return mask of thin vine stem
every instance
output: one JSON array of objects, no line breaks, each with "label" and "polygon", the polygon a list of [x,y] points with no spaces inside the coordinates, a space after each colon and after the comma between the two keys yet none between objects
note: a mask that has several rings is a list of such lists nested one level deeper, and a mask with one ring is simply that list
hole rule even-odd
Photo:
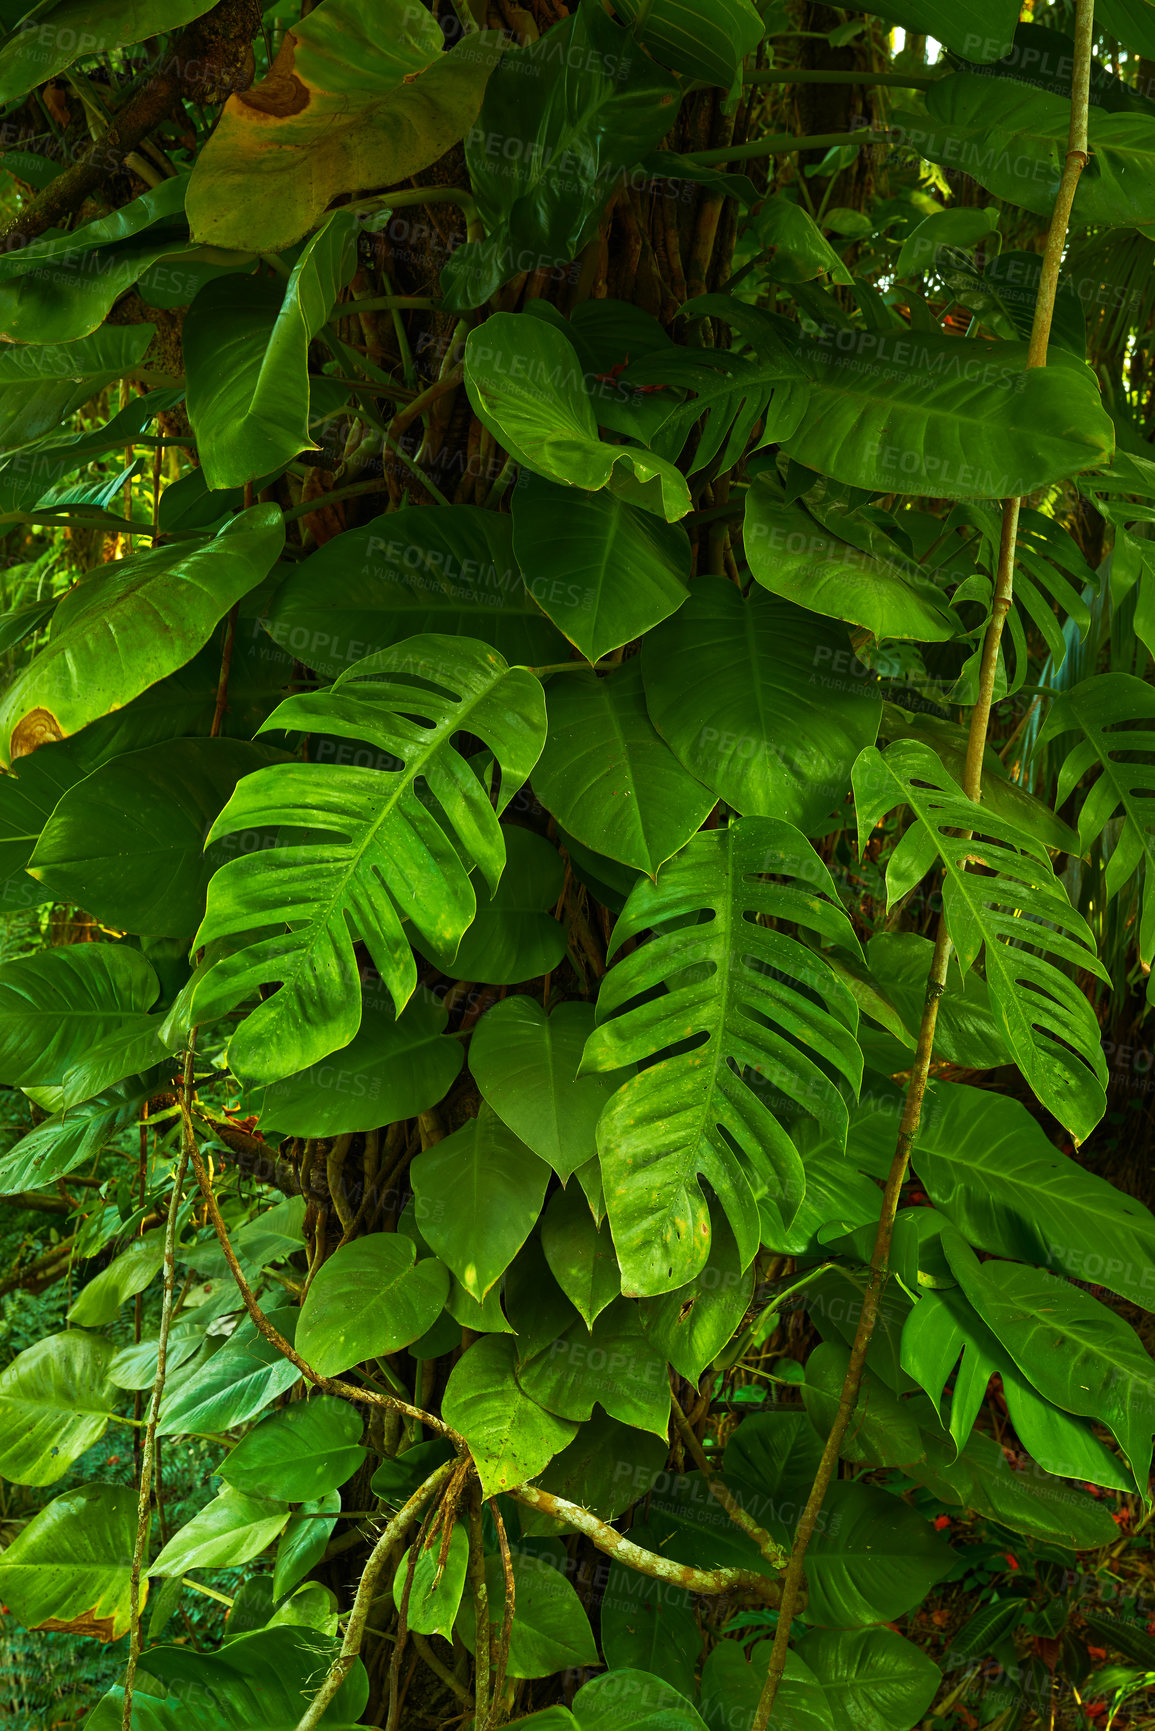
[{"label": "thin vine stem", "polygon": [[[876,1325],[889,1272],[889,1256],[899,1198],[918,1131],[933,1050],[939,1004],[945,987],[951,947],[944,916],[940,915],[914,1062],[908,1084],[895,1155],[888,1175],[861,1312],[836,1413],[792,1547],[766,1679],[750,1731],[766,1731],[785,1669],[793,1615],[800,1605],[807,1550],[838,1462],[841,1445],[857,1405],[869,1345]],[[1075,45],[1068,141],[1063,173],[1049,224],[1033,318],[1027,368],[1045,366],[1060,269],[1077,182],[1088,159],[1088,116],[1093,27],[1093,0],[1076,0]],[[995,692],[999,650],[1003,628],[1013,600],[1013,581],[1020,497],[1005,500],[995,590],[983,645],[977,698],[971,716],[963,781],[964,794],[977,805],[981,800],[983,761]]]},{"label": "thin vine stem", "polygon": [[[166,1379],[167,1351],[175,1294],[175,1245],[180,1202],[190,1154],[190,1119],[186,1117],[180,1160],[170,1198],[164,1239],[162,1308],[158,1336],[157,1368],[152,1387],[142,1449],[137,1511],[137,1528],[130,1577],[130,1645],[124,1685],[122,1720],[123,1731],[131,1731],[135,1677],[143,1645],[141,1585],[147,1556],[151,1526],[151,1491],[156,1452],[159,1411]],[[186,1052],[182,1080],[182,1097],[186,1102],[192,1091],[195,1039],[194,1029]]]}]

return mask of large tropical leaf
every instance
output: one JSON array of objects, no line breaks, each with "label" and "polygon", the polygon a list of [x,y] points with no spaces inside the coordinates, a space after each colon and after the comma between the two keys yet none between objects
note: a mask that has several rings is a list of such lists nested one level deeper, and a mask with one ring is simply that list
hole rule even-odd
[{"label": "large tropical leaf", "polygon": [[1145,1308],[1155,1299],[1155,1219],[1143,1204],[1055,1148],[1029,1111],[1019,1101],[991,1091],[955,1084],[931,1083],[912,1160],[931,1200],[974,1247],[1100,1285]]},{"label": "large tropical leaf", "polygon": [[628,1072],[578,1076],[583,1050],[594,1025],[594,1007],[574,1000],[558,1005],[549,1017],[528,994],[511,995],[491,1008],[479,1021],[470,1043],[470,1070],[489,1106],[520,1140],[551,1165],[563,1182],[596,1154],[595,1132],[598,1117],[617,1084]]},{"label": "large tropical leaf", "polygon": [[563,675],[553,680],[547,694],[548,729],[545,747],[533,775],[533,787],[540,800],[574,838],[606,856],[651,875],[698,830],[715,803],[714,795],[680,761],[655,728],[647,711],[638,657],[603,677]]},{"label": "large tropical leaf", "polygon": [[828,327],[820,339],[803,338],[796,351],[813,376],[813,392],[806,418],[782,446],[795,461],[844,483],[882,493],[966,499],[1024,494],[1110,459],[1114,434],[1093,373],[1082,361],[1053,350],[1048,367],[1026,370],[1027,343],[954,338],[937,332],[911,332],[901,325],[883,330]]},{"label": "large tropical leaf", "polygon": [[108,1340],[76,1330],[44,1336],[14,1358],[0,1376],[0,1474],[14,1484],[47,1485],[62,1477],[79,1457],[103,1435],[118,1394],[106,1373],[115,1348]]},{"label": "large tropical leaf", "polygon": [[57,948],[9,963],[0,970],[0,1080],[10,1085],[37,1087],[63,1083],[68,1072],[105,1037],[135,1030],[148,1022],[147,1013],[157,996],[160,986],[153,968],[142,954],[123,945],[101,944]]},{"label": "large tropical leaf", "polygon": [[56,344],[5,344],[0,351],[0,452],[18,451],[50,433],[60,434],[61,424],[110,384],[137,370],[156,331],[148,323],[105,327],[76,341]]},{"label": "large tropical leaf", "polygon": [[[75,341],[95,331],[117,299],[161,258],[189,251],[188,226],[184,216],[185,176],[166,179],[126,205],[76,229],[7,254],[0,261],[0,329],[9,340],[60,343]],[[4,52],[0,50],[0,81]]]},{"label": "large tropical leaf", "polygon": [[766,477],[760,477],[747,494],[742,541],[755,580],[765,589],[808,610],[866,628],[880,638],[910,638],[925,642],[946,641],[960,629],[926,570],[904,554],[898,544],[868,520],[843,517],[840,525],[848,536],[858,530],[854,542],[815,520],[799,503],[788,504]]},{"label": "large tropical leaf", "polygon": [[[919,882],[931,866],[941,859],[944,876],[944,910],[949,932],[964,970],[982,953],[992,1005],[1008,1047],[1036,1095],[1080,1141],[1089,1135],[1105,1109],[1106,1062],[1100,1046],[1100,1029],[1090,1003],[1060,963],[1105,977],[1086,924],[1071,906],[1054,875],[1045,846],[1012,822],[967,799],[928,746],[900,740],[883,754],[872,747],[861,755],[853,772],[861,849],[881,817],[899,803],[908,805],[915,819],[887,866],[887,894],[891,904]],[[982,873],[966,869],[972,859],[986,868]]]},{"label": "large tropical leaf", "polygon": [[136,1487],[88,1484],[62,1495],[39,1510],[0,1555],[0,1594],[24,1628],[65,1631],[88,1635],[104,1642],[118,1640],[129,1628],[131,1566],[137,1523]]},{"label": "large tropical leaf", "polygon": [[417,985],[416,967],[402,921],[439,946],[455,949],[478,907],[469,872],[474,865],[496,890],[506,855],[502,831],[485,785],[451,742],[462,731],[484,739],[502,770],[498,812],[520,788],[541,750],[545,723],[542,689],[528,671],[510,668],[496,652],[470,639],[429,636],[410,639],[354,665],[327,691],[289,698],[264,725],[365,741],[399,766],[395,769],[328,763],[281,764],[244,778],[208,838],[281,823],[314,834],[311,840],[239,856],[225,864],[212,880],[198,943],[247,934],[247,945],[214,963],[197,992],[197,1018],[220,1014],[270,980],[281,987],[249,1016],[229,1048],[233,1068],[253,1081],[272,1082],[316,1063],[354,1039],[362,1008],[353,936],[363,940],[399,1012]]},{"label": "large tropical leaf", "polygon": [[944,1250],[966,1296],[1030,1384],[1057,1407],[1106,1425],[1118,1440],[1139,1485],[1147,1485],[1155,1427],[1155,1394],[1152,1390],[1149,1357],[1134,1329],[1091,1295],[1050,1273],[1003,1261],[981,1262],[957,1232],[950,1228],[943,1235]]},{"label": "large tropical leaf", "polygon": [[519,481],[513,500],[514,548],[528,594],[591,663],[638,637],[679,608],[687,598],[691,558],[690,543],[683,530],[605,491],[577,491],[526,472]]},{"label": "large tropical leaf", "polygon": [[588,1044],[582,1070],[607,1070],[638,1060],[648,1064],[614,1094],[599,1120],[597,1138],[607,1207],[627,1293],[655,1295],[684,1285],[705,1265],[710,1245],[709,1211],[699,1177],[707,1179],[732,1226],[743,1267],[751,1260],[759,1240],[757,1196],[765,1193],[790,1216],[804,1193],[803,1164],[778,1115],[802,1109],[843,1139],[848,1121],[844,1088],[856,1091],[862,1075],[854,999],[823,958],[778,925],[794,926],[856,953],[859,948],[827,870],[800,833],[784,821],[761,817],[700,834],[660,870],[655,884],[643,879],[633,890],[610,941],[613,949],[649,930],[656,935],[615,964],[603,982],[597,1008],[599,1025]]},{"label": "large tropical leaf", "polygon": [[641,657],[649,717],[689,772],[742,815],[783,816],[806,831],[821,824],[844,799],[854,758],[875,738],[881,711],[875,678],[854,659],[845,630],[810,612],[757,590],[745,599],[735,585],[715,576],[696,579],[688,602],[675,616],[646,635]]},{"label": "large tropical leaf", "polygon": [[[906,140],[931,160],[955,163],[993,193],[1040,215],[1049,213],[1057,188],[1067,141],[1070,105],[1066,97],[1045,89],[1032,89],[1017,79],[994,79],[963,71],[936,82],[928,94],[929,126],[904,113],[898,116]],[[1092,105],[1088,127],[1091,158],[1076,191],[1071,221],[1075,226],[1110,225],[1137,226],[1155,221],[1155,197],[1151,189],[1151,172],[1155,157],[1155,117],[1147,113],[1108,113]]]},{"label": "large tropical leaf", "polygon": [[207,484],[214,490],[240,486],[281,467],[305,448],[314,448],[309,433],[310,385],[308,367],[308,347],[328,320],[333,303],[356,269],[357,220],[349,213],[337,211],[307,243],[283,288],[267,280],[220,278],[207,284],[196,297],[182,326],[182,346],[188,377],[187,406]]},{"label": "large tropical leaf", "polygon": [[278,253],[306,234],[329,203],[340,195],[371,187],[395,186],[428,167],[461,139],[476,117],[485,86],[505,43],[499,32],[476,33],[444,55],[442,33],[433,15],[398,0],[326,0],[286,31],[276,60],[262,81],[230,97],[212,136],[198,157],[189,186],[187,208],[195,238],[213,245]]},{"label": "large tropical leaf", "polygon": [[1106,862],[1104,885],[1108,898],[1117,895],[1142,866],[1142,913],[1138,930],[1139,956],[1148,965],[1155,959],[1155,742],[1150,725],[1155,718],[1155,693],[1145,682],[1121,671],[1095,675],[1056,695],[1038,739],[1038,750],[1054,739],[1076,735],[1059,775],[1054,803],[1061,807],[1081,779],[1096,767],[1100,772],[1080,804],[1077,819],[1081,846],[1085,850],[1101,837],[1111,819],[1122,820]]},{"label": "large tropical leaf", "polygon": [[617,14],[635,30],[645,50],[663,65],[680,74],[729,89],[745,56],[756,49],[763,33],[763,22],[750,0],[703,0],[689,6],[682,0],[655,0],[647,7],[642,0],[623,0]]},{"label": "large tropical leaf", "polygon": [[243,740],[183,738],[114,758],[67,791],[55,807],[33,849],[27,870],[59,897],[71,899],[107,924],[133,933],[189,938],[203,915],[206,886],[213,871],[229,856],[227,841],[204,852],[204,836],[241,777],[275,760],[279,752]]},{"label": "large tropical leaf", "polygon": [[538,475],[567,487],[593,491],[608,487],[672,522],[684,516],[691,504],[687,483],[676,466],[639,445],[602,443],[588,381],[577,352],[565,333],[546,320],[525,314],[496,313],[470,334],[466,346],[464,372],[468,396],[475,412],[514,461]]},{"label": "large tropical leaf", "polygon": [[255,505],[230,521],[210,541],[168,545],[97,568],[69,591],[56,609],[49,644],[5,692],[0,708],[0,754],[5,765],[45,741],[70,736],[90,722],[118,708],[188,661],[208,640],[219,620],[268,573],[284,542],[283,517],[276,505]]}]

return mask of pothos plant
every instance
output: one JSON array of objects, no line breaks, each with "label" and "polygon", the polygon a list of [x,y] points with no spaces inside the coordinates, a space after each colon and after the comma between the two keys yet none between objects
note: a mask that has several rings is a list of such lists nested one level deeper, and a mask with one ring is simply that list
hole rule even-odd
[{"label": "pothos plant", "polygon": [[[0,60],[12,212],[0,254],[0,516],[9,540],[0,812],[7,910],[76,908],[68,935],[0,968],[0,1081],[26,1094],[37,1121],[0,1159],[3,1191],[70,1216],[33,1278],[82,1270],[66,1328],[22,1351],[0,1378],[0,1473],[51,1488],[118,1418],[137,1426],[138,1490],[94,1482],[49,1500],[0,1555],[0,1597],[27,1628],[128,1640],[125,1673],[89,1716],[94,1731],[530,1723],[541,1730],[913,1727],[940,1691],[939,1667],[896,1627],[957,1564],[931,1507],[974,1511],[1048,1557],[1099,1548],[1117,1531],[1087,1484],[1149,1496],[1155,1385],[1132,1315],[1155,1281],[1153,1216],[1092,1169],[1109,1078],[1100,1025],[1142,985],[1155,948],[1152,866],[1155,462],[1148,457],[1150,262],[1155,252],[1155,6],[1135,0],[1020,10],[1016,0],[888,0],[867,14],[737,0],[273,2],[51,0],[8,22]],[[180,1435],[214,1442],[220,1488],[185,1526],[165,1522],[162,1441]],[[217,1651],[172,1640],[174,1612],[214,1569],[252,1567]],[[1020,1471],[980,1420],[997,1377]],[[988,1638],[1013,1666],[1015,1615]]]}]

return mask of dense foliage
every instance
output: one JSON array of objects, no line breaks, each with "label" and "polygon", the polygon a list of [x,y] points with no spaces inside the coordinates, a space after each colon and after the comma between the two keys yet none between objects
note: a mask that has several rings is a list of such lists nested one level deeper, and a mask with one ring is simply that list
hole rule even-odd
[{"label": "dense foliage", "polygon": [[[7,214],[0,253],[1,1053],[8,1264],[0,1339],[0,1594],[13,1719],[142,1731],[533,1725],[536,1731],[826,1731],[1139,1724],[1155,1643],[1117,1547],[1151,1515],[1155,1221],[1143,1203],[1148,980],[1155,949],[1153,320],[1155,281],[1155,4],[892,0],[853,14],[792,0],[216,0],[49,0],[3,7],[0,77]],[[915,1623],[948,1586],[964,1615]]]}]

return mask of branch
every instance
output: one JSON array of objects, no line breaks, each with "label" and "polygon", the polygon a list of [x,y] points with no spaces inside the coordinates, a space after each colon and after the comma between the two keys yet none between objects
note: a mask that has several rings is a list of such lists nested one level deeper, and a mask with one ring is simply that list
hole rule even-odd
[{"label": "branch", "polygon": [[765,1559],[773,1568],[782,1569],[787,1566],[787,1553],[758,1522],[753,1519],[715,1475],[700,1442],[675,1397],[671,1393],[671,1405],[676,1429],[684,1444],[702,1475],[713,1497],[725,1511],[732,1522],[754,1542]]},{"label": "branch", "polygon": [[643,1549],[613,1527],[582,1507],[532,1485],[523,1485],[508,1492],[515,1500],[577,1528],[604,1554],[653,1579],[667,1582],[697,1595],[714,1596],[732,1593],[750,1597],[772,1606],[780,1604],[781,1590],[779,1583],[756,1571],[725,1567],[705,1569],[682,1563]]},{"label": "branch", "polygon": [[[834,1422],[827,1440],[808,1501],[798,1525],[782,1589],[781,1608],[765,1682],[750,1731],[766,1731],[785,1667],[793,1616],[800,1606],[806,1552],[838,1461],[841,1445],[856,1408],[869,1347],[889,1272],[889,1255],[900,1193],[919,1126],[933,1047],[939,1002],[945,988],[951,946],[944,914],[939,920],[914,1065],[910,1077],[895,1155],[889,1173],[863,1303]],[[1027,367],[1045,366],[1059,272],[1075,190],[1088,156],[1087,129],[1093,30],[1093,0],[1076,0],[1075,46],[1068,142],[1064,171],[1049,225],[1029,347]],[[963,785],[966,796],[977,804],[981,799],[981,771],[993,701],[1000,639],[1013,596],[1013,577],[1020,498],[1005,500],[994,602],[984,641],[977,699],[971,717]]]},{"label": "branch", "polygon": [[374,1547],[360,1580],[341,1646],[320,1688],[298,1723],[295,1731],[312,1731],[321,1723],[326,1710],[351,1672],[358,1657],[373,1600],[376,1596],[379,1579],[393,1549],[456,1470],[458,1463],[451,1461],[442,1464],[433,1472],[395,1515]]}]

